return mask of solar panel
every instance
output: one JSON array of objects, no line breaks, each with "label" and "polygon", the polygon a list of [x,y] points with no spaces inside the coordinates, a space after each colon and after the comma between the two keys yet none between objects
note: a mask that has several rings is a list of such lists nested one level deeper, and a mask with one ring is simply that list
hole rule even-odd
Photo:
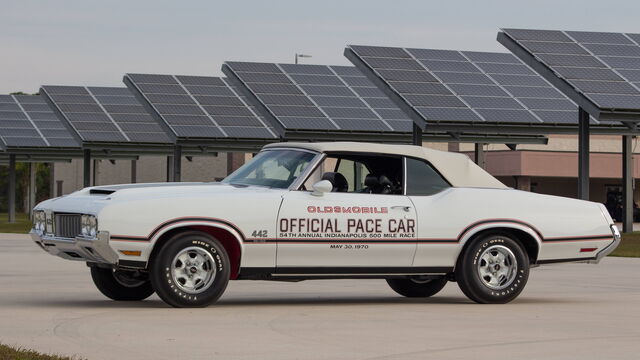
[{"label": "solar panel", "polygon": [[525,61],[529,63],[546,78],[556,84],[560,83],[559,89],[582,105],[593,115],[600,116],[599,111],[589,111],[591,105],[608,112],[617,112],[640,111],[640,34],[568,31],[543,30],[503,29],[498,38],[498,40]]},{"label": "solar panel", "polygon": [[260,103],[266,118],[274,122],[275,126],[283,131],[323,131],[333,133],[369,132],[384,133],[409,133],[412,128],[412,121],[394,104],[368,79],[354,67],[317,65],[252,63],[240,62],[226,62],[222,70],[231,78],[235,79]]},{"label": "solar panel", "polygon": [[126,74],[124,78],[125,83],[163,124],[173,133],[176,138],[227,139],[264,139],[269,140],[278,138],[276,133],[255,111],[226,79],[217,77],[191,76],[148,74]]},{"label": "solar panel", "polygon": [[421,120],[430,124],[508,124],[540,126],[544,125],[567,124],[567,119],[572,117],[577,125],[576,105],[512,54],[484,52],[364,46],[349,46],[345,51],[346,56],[380,85],[407,113],[417,115]]},{"label": "solar panel", "polygon": [[79,145],[40,95],[0,95],[0,139],[4,148],[22,148],[26,147],[39,148],[62,148],[77,149]]},{"label": "solar panel", "polygon": [[172,142],[168,135],[146,111],[127,88],[107,87],[53,86],[42,86],[41,92],[47,101],[68,124],[81,142],[98,143],[118,143],[129,144],[133,143],[148,144],[168,144]]}]

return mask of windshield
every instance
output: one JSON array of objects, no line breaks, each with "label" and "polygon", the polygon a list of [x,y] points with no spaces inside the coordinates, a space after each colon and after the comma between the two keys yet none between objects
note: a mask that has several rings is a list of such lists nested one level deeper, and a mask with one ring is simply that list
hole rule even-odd
[{"label": "windshield", "polygon": [[285,189],[289,187],[295,180],[307,167],[316,155],[308,152],[291,150],[265,150],[256,155],[253,159],[241,167],[223,180],[223,183],[239,185],[254,185]]}]

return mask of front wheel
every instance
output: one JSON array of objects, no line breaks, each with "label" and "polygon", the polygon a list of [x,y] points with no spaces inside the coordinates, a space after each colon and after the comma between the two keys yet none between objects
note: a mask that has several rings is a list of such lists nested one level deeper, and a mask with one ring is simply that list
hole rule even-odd
[{"label": "front wheel", "polygon": [[397,293],[406,297],[419,297],[424,298],[432,296],[436,294],[441,290],[442,290],[447,283],[447,279],[443,277],[436,279],[427,279],[423,280],[417,279],[388,279],[386,280],[389,286]]},{"label": "front wheel", "polygon": [[154,291],[149,280],[138,273],[130,271],[114,270],[110,268],[101,268],[97,266],[91,266],[91,276],[94,283],[100,292],[104,295],[113,300],[120,301],[140,301],[145,299],[152,295]]},{"label": "front wheel", "polygon": [[461,290],[470,299],[478,303],[507,303],[516,298],[523,290],[529,275],[529,258],[518,242],[508,236],[500,234],[492,234],[475,241],[462,253],[458,261],[455,272],[455,277]]},{"label": "front wheel", "polygon": [[204,307],[216,301],[222,294],[226,288],[230,275],[230,263],[226,251],[219,241],[207,234],[201,232],[193,231],[178,234],[166,242],[152,262],[150,276],[153,287],[160,298],[168,304],[175,307]]}]

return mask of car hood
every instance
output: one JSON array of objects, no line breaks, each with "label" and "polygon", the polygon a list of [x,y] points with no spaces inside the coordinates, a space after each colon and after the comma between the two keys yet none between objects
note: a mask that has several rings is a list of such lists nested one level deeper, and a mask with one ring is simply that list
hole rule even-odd
[{"label": "car hood", "polygon": [[283,189],[272,189],[264,187],[231,185],[217,182],[203,182],[181,183],[164,183],[130,184],[99,186],[86,188],[64,196],[47,200],[37,205],[35,209],[51,210],[57,212],[77,212],[97,214],[103,207],[111,204],[138,200],[175,198],[188,199],[207,197],[214,195],[237,196],[245,194],[252,194],[277,191],[282,193]]}]

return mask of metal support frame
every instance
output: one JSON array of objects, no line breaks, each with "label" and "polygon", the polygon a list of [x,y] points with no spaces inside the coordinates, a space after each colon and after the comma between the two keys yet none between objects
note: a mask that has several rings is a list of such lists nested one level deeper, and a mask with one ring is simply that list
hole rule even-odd
[{"label": "metal support frame", "polygon": [[484,169],[486,164],[485,157],[484,144],[482,143],[475,143],[474,160],[476,164],[480,167]]},{"label": "metal support frame", "polygon": [[239,168],[244,164],[245,160],[245,153],[235,152],[228,152],[226,153],[227,159],[227,176],[229,175]]},{"label": "metal support frame", "polygon": [[35,208],[36,198],[36,177],[37,163],[29,163],[29,183],[28,206],[28,213],[31,220],[34,206]]},{"label": "metal support frame", "polygon": [[423,136],[423,130],[418,125],[414,123],[413,126],[412,139],[412,143],[413,145],[422,146]]},{"label": "metal support frame", "polygon": [[581,107],[579,108],[578,141],[578,199],[589,200],[589,180],[590,175],[589,168],[589,158],[590,148],[589,144],[590,136],[590,131],[589,127],[590,115]]},{"label": "metal support frame", "polygon": [[99,162],[100,160],[94,158],[93,161],[92,181],[92,186],[94,186],[98,185],[98,180],[99,166]]},{"label": "metal support frame", "polygon": [[622,214],[623,232],[633,232],[633,212],[634,206],[633,191],[633,148],[632,144],[633,140],[633,136],[622,136],[622,168],[623,200],[623,210]]},{"label": "metal support frame", "polygon": [[171,156],[167,156],[166,159],[166,182],[170,182],[174,181],[172,179],[173,170],[172,172],[173,162],[173,157]]},{"label": "metal support frame", "polygon": [[8,223],[15,223],[16,211],[16,156],[12,154],[9,157],[9,162],[8,197]]},{"label": "metal support frame", "polygon": [[49,187],[49,194],[48,198],[52,198],[55,197],[55,186],[56,182],[55,181],[55,163],[52,162],[48,164],[49,168],[49,182],[50,180]]},{"label": "metal support frame", "polygon": [[182,146],[178,145],[174,147],[174,150],[172,172],[173,173],[172,180],[174,182],[180,182],[181,180],[181,170],[182,150]]},{"label": "metal support frame", "polygon": [[131,183],[136,183],[137,181],[137,160],[131,160],[131,180],[130,178]]},{"label": "metal support frame", "polygon": [[89,149],[84,149],[83,152],[83,187],[89,187],[91,183],[91,150]]}]

